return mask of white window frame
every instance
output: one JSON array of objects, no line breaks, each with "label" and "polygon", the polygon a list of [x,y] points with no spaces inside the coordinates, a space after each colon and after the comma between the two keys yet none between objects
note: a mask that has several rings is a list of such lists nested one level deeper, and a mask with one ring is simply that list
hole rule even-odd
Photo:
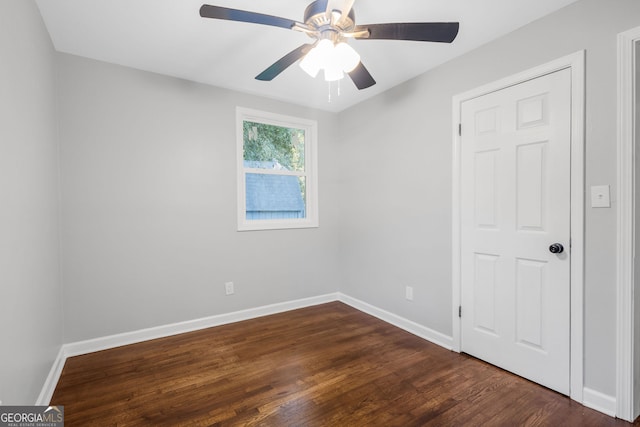
[{"label": "white window frame", "polygon": [[[314,228],[319,226],[318,212],[317,137],[317,121],[256,110],[240,107],[236,107],[237,168],[237,223],[238,231],[272,230],[281,229]],[[243,121],[248,121],[290,128],[301,129],[305,131],[305,172],[246,168],[244,166],[244,150]],[[305,177],[306,187],[306,217],[293,219],[251,220],[246,220],[246,181],[245,177],[246,173],[284,175]]]}]

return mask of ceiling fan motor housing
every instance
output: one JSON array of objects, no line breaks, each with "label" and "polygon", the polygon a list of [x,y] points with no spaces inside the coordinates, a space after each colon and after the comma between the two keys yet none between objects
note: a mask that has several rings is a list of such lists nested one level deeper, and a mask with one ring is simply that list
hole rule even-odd
[{"label": "ceiling fan motor housing", "polygon": [[348,16],[337,19],[326,15],[326,0],[316,0],[305,9],[304,18],[304,23],[309,26],[315,29],[321,34],[328,32],[334,33],[336,38],[342,32],[351,32],[355,27],[355,13],[353,9],[351,9]]}]

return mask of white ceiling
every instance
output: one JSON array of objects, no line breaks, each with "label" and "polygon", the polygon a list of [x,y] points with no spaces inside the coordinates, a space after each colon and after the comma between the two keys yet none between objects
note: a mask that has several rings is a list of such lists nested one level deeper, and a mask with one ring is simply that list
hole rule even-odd
[{"label": "white ceiling", "polygon": [[200,18],[198,9],[204,3],[268,14],[302,21],[304,9],[312,0],[134,0],[36,0],[45,24],[58,51],[262,96],[329,111],[340,111],[425,72],[430,69],[569,4],[577,0],[357,0],[354,7],[357,24],[396,22],[460,22],[460,32],[453,44],[376,40],[356,40],[349,42],[360,53],[363,62],[378,83],[372,87],[359,92],[348,78],[342,80],[339,97],[335,82],[330,103],[328,84],[322,80],[322,72],[314,81],[295,64],[271,82],[256,81],[254,77],[282,56],[310,39],[302,33],[269,26]]}]

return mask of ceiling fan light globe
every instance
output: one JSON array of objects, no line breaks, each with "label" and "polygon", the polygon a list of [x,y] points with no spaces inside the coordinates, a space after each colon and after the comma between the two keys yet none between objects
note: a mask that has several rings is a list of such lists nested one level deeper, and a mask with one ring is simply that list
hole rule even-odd
[{"label": "ceiling fan light globe", "polygon": [[327,82],[331,82],[339,80],[343,78],[344,76],[343,72],[340,68],[336,67],[328,67],[324,69],[325,79]]},{"label": "ceiling fan light globe", "polygon": [[342,42],[335,46],[334,54],[341,68],[344,72],[348,73],[354,70],[360,62],[360,56],[348,43]]},{"label": "ceiling fan light globe", "polygon": [[314,47],[300,62],[299,65],[307,74],[313,78],[317,76],[319,72],[321,67],[321,63],[318,57],[318,53]]},{"label": "ceiling fan light globe", "polygon": [[321,68],[328,64],[334,54],[334,44],[330,40],[326,39],[321,39],[313,50],[317,56],[317,60]]}]

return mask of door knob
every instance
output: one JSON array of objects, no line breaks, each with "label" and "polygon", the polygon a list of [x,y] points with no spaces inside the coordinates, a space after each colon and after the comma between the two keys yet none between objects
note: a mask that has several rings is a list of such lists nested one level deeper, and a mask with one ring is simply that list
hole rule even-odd
[{"label": "door knob", "polygon": [[559,254],[563,252],[564,250],[564,248],[562,244],[558,243],[555,243],[551,245],[550,244],[549,251],[554,254]]}]

